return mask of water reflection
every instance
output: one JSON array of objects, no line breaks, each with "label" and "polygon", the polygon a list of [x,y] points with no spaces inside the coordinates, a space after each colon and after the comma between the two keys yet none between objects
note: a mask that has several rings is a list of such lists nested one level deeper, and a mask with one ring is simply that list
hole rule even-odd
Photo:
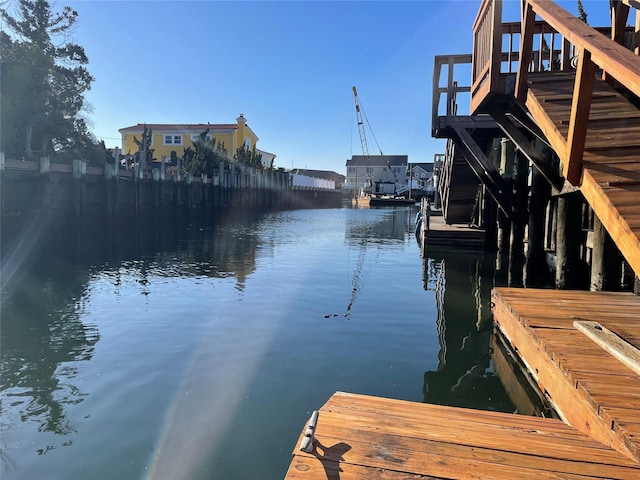
[{"label": "water reflection", "polygon": [[[412,206],[402,208],[381,208],[369,211],[355,210],[362,215],[359,221],[351,222],[345,233],[346,240],[349,246],[357,249],[357,257],[353,271],[351,294],[347,305],[345,317],[348,317],[360,291],[367,252],[382,247],[391,243],[404,243],[407,238],[407,233],[412,230],[412,220],[415,210]],[[370,220],[375,211],[376,221]]]},{"label": "water reflection", "polygon": [[[28,255],[11,249],[24,248],[25,241],[22,237],[33,233],[30,221],[22,228],[15,224],[2,230],[2,270],[6,271],[5,261],[21,258],[21,263],[11,270],[15,273],[3,283],[1,295],[0,374],[0,408],[3,437],[0,452],[5,473],[14,463],[6,443],[10,431],[13,443],[33,442],[37,455],[43,455],[60,446],[70,446],[73,442],[70,435],[77,432],[78,424],[68,412],[90,395],[76,379],[82,363],[92,360],[101,337],[97,324],[87,319],[85,308],[92,282],[109,282],[116,298],[137,293],[144,296],[153,294],[155,285],[167,278],[192,277],[235,279],[237,291],[243,291],[246,280],[256,269],[256,253],[261,243],[255,228],[255,214],[220,218],[215,222],[194,222],[178,219],[177,223],[150,220],[136,223],[111,224],[99,222],[81,225],[73,223],[48,228],[37,245],[30,244]],[[30,424],[37,433],[54,435],[40,437],[40,443],[29,439],[29,428],[17,427]]]},{"label": "water reflection", "polygon": [[481,252],[430,248],[423,261],[423,283],[425,290],[433,290],[435,294],[437,313],[436,323],[440,347],[437,370],[424,372],[424,402],[482,409],[492,409],[509,412],[514,411],[514,407],[501,386],[499,377],[494,373],[491,363],[490,340],[494,329],[489,306],[493,277],[492,258]]},{"label": "water reflection", "polygon": [[[301,423],[336,390],[413,400],[503,408],[497,388],[489,393],[493,376],[486,344],[489,287],[484,259],[455,251],[434,255],[426,262],[423,290],[419,252],[413,236],[414,208],[311,210],[207,219],[177,218],[127,224],[72,225],[52,233],[2,292],[2,455],[6,478],[170,478],[276,478],[284,476]],[[247,451],[255,444],[251,462],[246,462]],[[3,260],[6,247],[20,242],[3,242]]]},{"label": "water reflection", "polygon": [[[86,394],[74,380],[77,373],[76,362],[91,360],[100,337],[96,324],[82,322],[81,315],[86,289],[86,278],[77,278],[60,263],[54,262],[26,276],[19,278],[2,295],[2,331],[0,337],[0,388],[2,392],[2,407],[3,429],[17,422],[34,422],[38,431],[64,435],[74,432],[76,428],[67,417],[67,411],[71,406],[82,402]],[[51,279],[52,268],[59,277],[69,274],[64,283]],[[46,453],[48,447],[42,447],[37,452]]]}]

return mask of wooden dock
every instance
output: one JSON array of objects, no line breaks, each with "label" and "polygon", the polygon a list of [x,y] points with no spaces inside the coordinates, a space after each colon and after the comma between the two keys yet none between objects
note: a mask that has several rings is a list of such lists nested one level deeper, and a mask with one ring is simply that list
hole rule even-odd
[{"label": "wooden dock", "polygon": [[424,248],[430,245],[446,246],[476,248],[482,249],[485,244],[485,229],[474,227],[464,224],[446,224],[442,215],[435,216],[431,215],[429,219],[429,228],[426,229],[425,216],[423,213],[423,220],[420,234],[422,239],[421,243]]},{"label": "wooden dock", "polygon": [[[560,416],[570,425],[635,460],[640,461],[640,380],[637,359],[640,336],[640,297],[627,293],[497,288],[492,293],[494,320],[536,379],[540,388],[546,392]],[[603,334],[609,331],[613,335],[602,347],[581,330],[590,322],[597,322],[600,327],[595,330]],[[604,348],[621,344],[623,352],[636,368],[632,369]]]},{"label": "wooden dock", "polygon": [[298,450],[304,431],[296,447],[286,479],[339,479],[344,480],[367,479],[393,480],[428,479],[604,479],[640,479],[640,465],[558,420],[425,404],[337,392],[319,410],[315,447],[311,454]]}]

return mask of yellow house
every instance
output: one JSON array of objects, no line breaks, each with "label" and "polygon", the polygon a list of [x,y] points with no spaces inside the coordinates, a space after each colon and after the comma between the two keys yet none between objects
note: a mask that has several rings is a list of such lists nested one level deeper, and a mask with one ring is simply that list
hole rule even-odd
[{"label": "yellow house", "polygon": [[119,129],[122,139],[122,150],[124,154],[132,154],[138,151],[139,147],[134,141],[134,136],[139,140],[141,140],[145,125],[152,132],[151,147],[154,151],[154,159],[159,160],[164,156],[169,159],[173,150],[177,157],[182,157],[184,150],[188,147],[193,147],[193,141],[203,132],[208,129],[208,136],[216,140],[216,146],[220,144],[224,146],[229,157],[233,157],[238,148],[243,147],[252,150],[256,145],[258,138],[248,125],[244,116],[240,113],[236,124],[138,124],[134,126]]}]

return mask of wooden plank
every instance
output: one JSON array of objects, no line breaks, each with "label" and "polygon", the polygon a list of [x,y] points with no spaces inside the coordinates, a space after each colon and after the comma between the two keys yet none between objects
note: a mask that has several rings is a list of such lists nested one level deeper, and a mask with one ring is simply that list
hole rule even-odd
[{"label": "wooden plank", "polygon": [[636,407],[629,409],[613,407],[609,407],[603,413],[603,419],[611,423],[619,422],[624,423],[631,423],[640,424],[640,410]]},{"label": "wooden plank", "polygon": [[576,78],[574,86],[573,99],[570,116],[566,152],[557,152],[563,162],[563,174],[572,185],[578,185],[581,179],[582,169],[582,157],[587,136],[587,127],[593,88],[596,66],[591,60],[591,53],[587,50],[583,50],[579,57]]},{"label": "wooden plank", "polygon": [[640,375],[640,350],[630,344],[620,337],[597,322],[589,321],[580,321],[576,320],[573,325],[581,332],[636,373]]},{"label": "wooden plank", "polygon": [[311,457],[296,455],[293,460],[286,475],[286,480],[329,480],[333,479],[340,480],[410,480],[412,477],[420,480],[440,480],[444,477],[425,476],[421,475],[410,476],[405,472],[400,472],[392,470],[360,465],[350,465],[346,466],[342,463]]},{"label": "wooden plank", "polygon": [[[514,306],[510,305],[509,300],[510,293],[514,290],[497,288],[492,291],[492,297],[494,320],[515,349],[519,352],[524,362],[543,390],[548,392],[554,406],[563,419],[576,428],[586,434],[632,458],[633,454],[625,444],[624,440],[611,430],[610,424],[604,425],[602,419],[586,400],[576,394],[576,382],[572,379],[567,377],[541,345],[535,340],[533,329],[529,329],[522,323],[520,314]],[[526,289],[526,294],[533,298],[539,293],[543,295],[548,293],[530,289]]]},{"label": "wooden plank", "polygon": [[525,103],[527,99],[527,94],[528,72],[532,59],[533,36],[535,24],[535,12],[530,4],[527,1],[524,5],[524,9],[522,21],[521,32],[518,68],[516,79],[515,96],[518,101]]},{"label": "wooden plank", "polygon": [[538,100],[536,96],[529,94],[526,102],[526,106],[538,124],[541,130],[549,141],[551,145],[556,152],[562,152],[566,151],[566,138],[563,132],[559,130],[557,125],[550,119],[546,113],[544,108]]},{"label": "wooden plank", "polygon": [[605,226],[609,234],[614,241],[625,258],[629,263],[636,275],[640,275],[640,250],[639,233],[631,228],[620,214],[614,202],[612,202],[607,193],[599,183],[597,175],[595,177],[590,170],[585,170],[581,187],[581,191],[597,215]]},{"label": "wooden plank", "polygon": [[295,451],[286,479],[324,479],[329,478],[398,480],[423,479],[534,479],[543,478],[574,479],[607,478],[634,479],[640,474],[640,465],[607,448],[558,420],[448,407],[337,392],[321,409],[316,432],[316,448],[310,453]]},{"label": "wooden plank", "polygon": [[[630,110],[624,105],[617,107],[614,105],[609,105],[609,108],[603,109],[597,112],[594,108],[592,103],[592,110],[589,116],[589,128],[597,128],[601,123],[601,128],[608,128],[613,125],[619,124],[624,125],[629,125],[629,120],[640,119],[640,111],[636,110]],[[561,120],[561,124],[568,124],[570,120]],[[615,112],[615,116],[611,115]]]},{"label": "wooden plank", "polygon": [[[543,103],[560,103],[564,101],[573,101],[575,98],[575,92],[562,93],[552,94],[547,91],[545,91],[543,95],[538,95],[540,99]],[[592,91],[592,96],[597,99],[602,100],[607,100],[618,97],[615,92],[609,92],[597,94]],[[568,103],[573,103],[571,102],[565,102]]]}]

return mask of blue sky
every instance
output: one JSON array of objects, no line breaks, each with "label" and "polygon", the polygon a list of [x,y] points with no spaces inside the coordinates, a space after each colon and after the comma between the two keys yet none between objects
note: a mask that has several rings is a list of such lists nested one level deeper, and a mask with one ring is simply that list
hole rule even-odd
[{"label": "blue sky", "polygon": [[[110,147],[121,145],[118,129],[139,123],[233,123],[241,112],[259,138],[258,147],[277,155],[276,166],[330,170],[345,174],[345,160],[361,152],[351,87],[355,85],[381,151],[386,154],[408,154],[410,162],[429,162],[444,149],[444,141],[430,138],[431,88],[434,55],[472,52],[472,25],[480,0],[418,1],[143,1],[57,0],[54,9],[69,5],[78,11],[79,21],[71,39],[84,47],[89,58],[89,69],[96,79],[86,97],[93,109],[88,115],[95,135]],[[592,25],[603,25],[608,17],[608,2],[585,0],[584,4]],[[518,20],[520,1],[505,0],[505,11],[513,14],[507,20]],[[575,13],[576,1],[559,1],[562,6]],[[378,153],[373,137],[368,133],[369,152]]]}]

